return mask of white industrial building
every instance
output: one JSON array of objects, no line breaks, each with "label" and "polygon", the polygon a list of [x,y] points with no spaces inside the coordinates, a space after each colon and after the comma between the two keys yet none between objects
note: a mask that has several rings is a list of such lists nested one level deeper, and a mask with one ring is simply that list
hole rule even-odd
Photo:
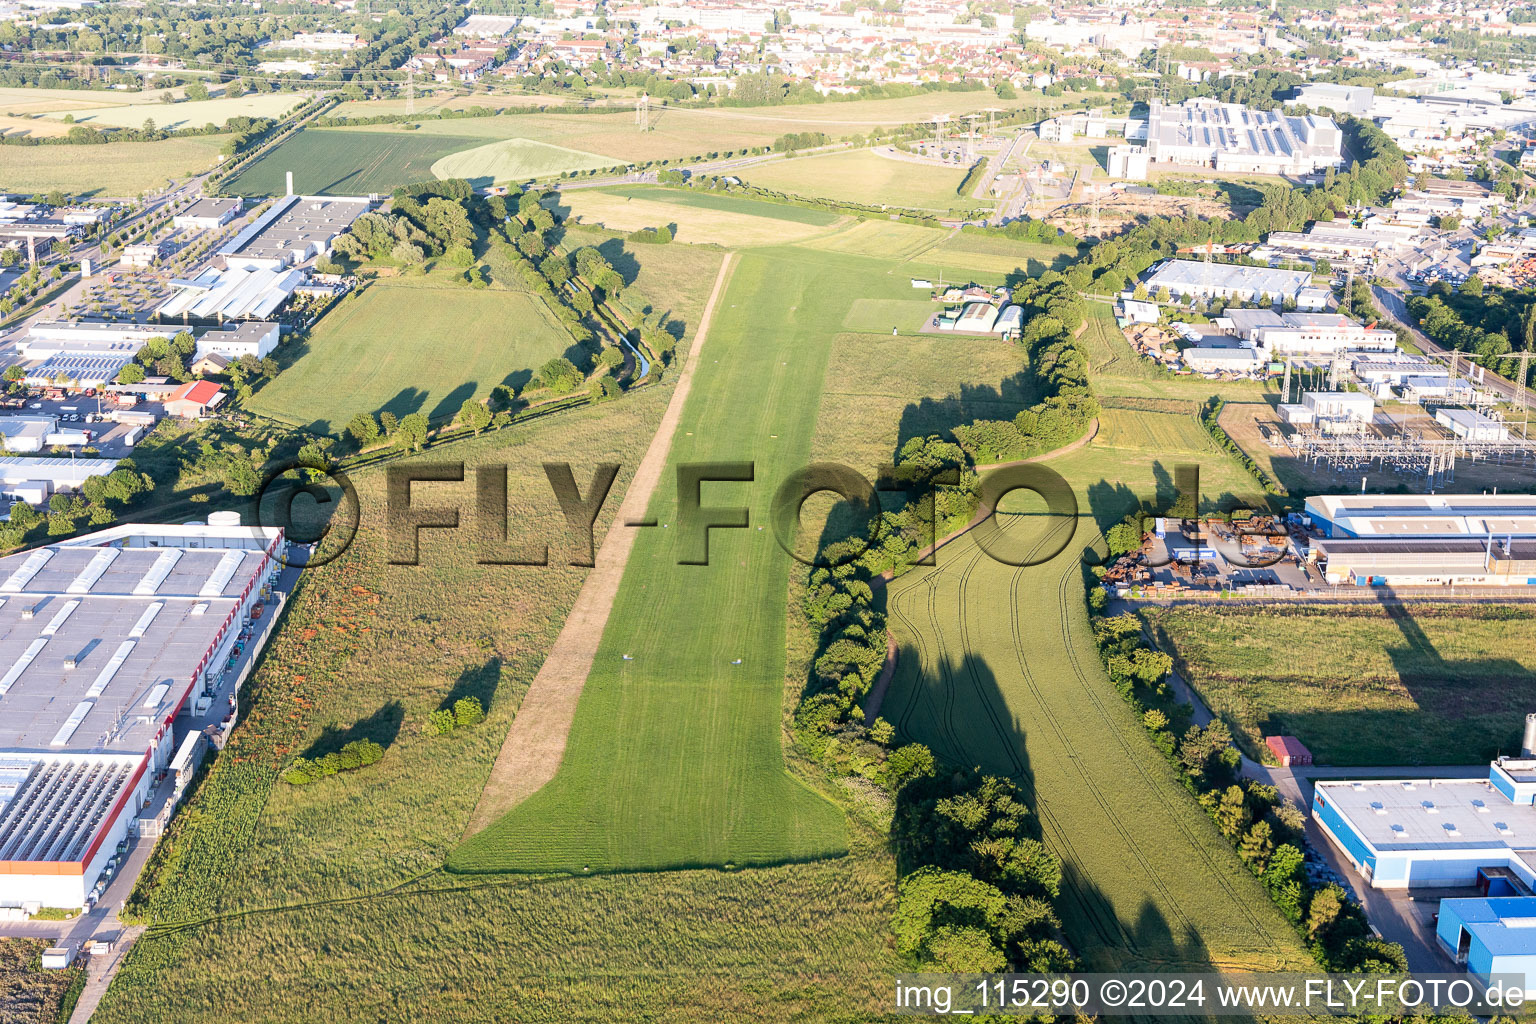
[{"label": "white industrial building", "polygon": [[221,355],[232,362],[247,354],[260,360],[270,354],[277,346],[280,334],[279,324],[260,321],[248,321],[205,332],[197,338],[196,361],[213,354]]},{"label": "white industrial building", "polygon": [[1313,524],[1325,537],[1344,538],[1474,538],[1497,537],[1536,538],[1536,494],[1437,494],[1433,495],[1318,495],[1307,498],[1303,509]]},{"label": "white industrial building", "polygon": [[1155,295],[1165,287],[1173,298],[1218,299],[1251,302],[1266,296],[1274,303],[1296,299],[1301,290],[1311,285],[1311,272],[1282,270],[1273,268],[1173,259],[1162,262],[1144,282],[1149,292]]},{"label": "white industrial building", "polygon": [[242,211],[243,203],[240,198],[202,197],[186,210],[174,216],[172,223],[177,230],[212,230],[229,223]]},{"label": "white industrial building", "polygon": [[19,453],[33,453],[57,446],[81,446],[89,441],[85,431],[78,429],[59,430],[57,417],[46,415],[0,415],[0,436],[3,440],[4,450]]},{"label": "white industrial building", "polygon": [[1456,437],[1473,441],[1506,441],[1510,439],[1510,431],[1506,424],[1477,411],[1463,408],[1439,408],[1435,414],[1436,421],[1451,431]]},{"label": "white industrial building", "polygon": [[1268,362],[1255,348],[1235,338],[1219,336],[1206,336],[1199,344],[1186,348],[1181,352],[1180,357],[1186,367],[1197,372],[1251,373],[1264,367]]},{"label": "white industrial building", "polygon": [[1370,423],[1374,415],[1374,398],[1367,392],[1304,392],[1300,404],[1281,403],[1277,409],[1283,421],[1294,426],[1314,426],[1326,433],[1353,430]]},{"label": "white industrial building", "polygon": [[1336,313],[1280,313],[1263,309],[1255,310],[1237,309],[1226,311],[1217,321],[1218,325],[1253,344],[1273,358],[1288,356],[1333,356],[1349,352],[1396,352],[1398,338],[1392,331],[1367,327]]},{"label": "white industrial building", "polygon": [[163,819],[142,817],[166,792],[157,792],[157,775],[171,767],[184,734],[201,729],[208,685],[222,682],[228,659],[284,541],[278,528],[187,525],[125,525],[0,559],[0,767],[0,903],[76,908],[88,905],[107,864],[130,834],[158,835]]},{"label": "white industrial building", "polygon": [[169,281],[174,293],[156,309],[156,314],[163,318],[183,317],[239,319],[268,317],[287,301],[307,278],[304,270],[266,267],[229,267],[224,270],[210,265],[192,279],[174,279]]},{"label": "white industrial building", "polygon": [[1204,166],[1231,172],[1303,175],[1342,165],[1342,133],[1332,119],[1318,115],[1291,117],[1274,111],[1264,111],[1198,97],[1173,106],[1154,100],[1150,103],[1146,149],[1149,162]]},{"label": "white industrial building", "polygon": [[217,251],[227,267],[234,269],[280,271],[330,251],[333,241],[372,206],[370,198],[285,195],[275,200],[269,209]]},{"label": "white industrial building", "polygon": [[1536,882],[1536,759],[1523,755],[1519,758],[1502,757],[1491,764],[1488,779],[1348,780],[1318,780],[1314,783],[1312,810],[1314,820],[1373,888],[1387,889],[1473,887],[1484,883],[1489,874],[1513,873],[1527,889]]},{"label": "white industrial building", "polygon": [[72,492],[78,490],[87,478],[110,474],[118,464],[116,459],[61,457],[28,457],[24,458],[0,458],[0,495],[34,504],[42,503],[55,492]]},{"label": "white industrial building", "polygon": [[1280,231],[1272,232],[1266,238],[1265,248],[1273,251],[1275,255],[1296,255],[1310,259],[1347,260],[1369,259],[1392,254],[1405,246],[1409,240],[1400,232],[1369,229],[1330,222],[1318,222],[1305,233]]},{"label": "white industrial building", "polygon": [[1309,83],[1298,87],[1289,102],[1315,109],[1328,110],[1338,114],[1347,114],[1359,117],[1368,116],[1375,96],[1373,88],[1329,83]]}]

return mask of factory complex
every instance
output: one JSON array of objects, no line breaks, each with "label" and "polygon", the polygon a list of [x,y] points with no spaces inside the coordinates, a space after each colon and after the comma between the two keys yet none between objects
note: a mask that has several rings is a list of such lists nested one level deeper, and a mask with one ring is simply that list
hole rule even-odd
[{"label": "factory complex", "polygon": [[[1146,179],[1150,165],[1167,164],[1205,167],[1228,173],[1254,173],[1301,176],[1342,165],[1342,132],[1331,118],[1314,114],[1293,116],[1198,97],[1176,105],[1151,100],[1143,145],[1128,144],[1111,148],[1106,161],[1111,178]],[[1140,130],[1126,130],[1127,140],[1140,136]]]},{"label": "factory complex", "polygon": [[233,692],[248,669],[276,612],[259,621],[285,537],[279,528],[241,526],[235,513],[215,513],[209,525],[123,525],[0,559],[0,896],[0,906],[83,907],[93,902],[125,839],[158,836],[172,808],[167,796],[183,788],[207,739],[221,743],[233,721]]}]

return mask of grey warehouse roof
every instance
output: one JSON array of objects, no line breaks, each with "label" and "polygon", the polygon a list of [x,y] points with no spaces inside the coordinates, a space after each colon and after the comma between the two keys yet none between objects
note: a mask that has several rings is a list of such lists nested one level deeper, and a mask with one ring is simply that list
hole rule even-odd
[{"label": "grey warehouse roof", "polygon": [[262,565],[262,550],[55,546],[0,558],[0,749],[14,752],[143,754],[160,725],[174,716],[203,658]]}]

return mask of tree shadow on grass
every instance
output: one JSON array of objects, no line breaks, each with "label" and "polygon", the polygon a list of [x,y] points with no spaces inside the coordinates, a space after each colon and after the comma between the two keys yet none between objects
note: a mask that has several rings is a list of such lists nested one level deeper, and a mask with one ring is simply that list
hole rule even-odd
[{"label": "tree shadow on grass", "polygon": [[626,248],[623,239],[613,237],[596,246],[597,250],[622,277],[626,287],[634,282],[640,269],[640,263]]},{"label": "tree shadow on grass", "polygon": [[1010,420],[1037,399],[1037,389],[1026,372],[1010,375],[998,385],[963,385],[959,393],[937,398],[925,397],[906,406],[901,415],[896,446],[897,452],[911,438],[937,435],[953,440],[953,428],[981,420]]},{"label": "tree shadow on grass", "polygon": [[436,404],[428,415],[429,420],[436,422],[451,419],[457,415],[464,401],[473,397],[478,387],[478,381],[467,381],[460,384],[447,394]]},{"label": "tree shadow on grass", "polygon": [[458,700],[469,697],[478,699],[483,709],[489,710],[501,680],[502,663],[500,658],[493,657],[481,665],[467,668],[460,673],[452,687],[439,706],[439,710],[451,710]]},{"label": "tree shadow on grass", "polygon": [[400,419],[420,410],[425,403],[428,396],[423,390],[413,387],[408,387],[403,389],[381,407],[380,412],[390,412]]},{"label": "tree shadow on grass", "polygon": [[311,759],[321,758],[328,754],[340,751],[347,743],[365,739],[374,741],[386,749],[393,743],[401,728],[405,713],[404,705],[398,700],[392,700],[382,706],[366,718],[344,727],[334,723],[327,725],[304,753],[304,757]]}]

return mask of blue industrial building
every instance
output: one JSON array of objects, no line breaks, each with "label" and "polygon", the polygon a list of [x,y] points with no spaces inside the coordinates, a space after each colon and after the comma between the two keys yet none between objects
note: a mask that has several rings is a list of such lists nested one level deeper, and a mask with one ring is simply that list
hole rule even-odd
[{"label": "blue industrial building", "polygon": [[1329,538],[1386,539],[1397,540],[1449,538],[1517,538],[1536,537],[1536,494],[1495,494],[1361,495],[1319,495],[1306,499],[1304,510],[1312,525]]},{"label": "blue industrial building", "polygon": [[1525,987],[1528,995],[1536,995],[1536,921],[1536,897],[1527,896],[1446,899],[1440,902],[1436,938],[1443,950],[1486,986],[1492,975],[1515,974],[1526,978]]},{"label": "blue industrial building", "polygon": [[1317,823],[1373,887],[1386,889],[1470,887],[1478,884],[1487,893],[1489,876],[1509,878],[1527,892],[1536,879],[1536,757],[1501,758],[1491,764],[1488,779],[1335,781],[1319,779],[1314,785],[1312,811]]}]

